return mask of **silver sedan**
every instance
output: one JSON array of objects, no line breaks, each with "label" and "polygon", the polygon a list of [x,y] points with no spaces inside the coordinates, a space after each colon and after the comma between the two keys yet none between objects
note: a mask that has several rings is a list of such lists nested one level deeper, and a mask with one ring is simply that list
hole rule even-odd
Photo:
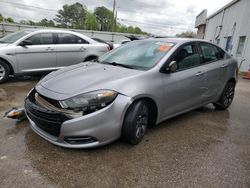
[{"label": "silver sedan", "polygon": [[36,85],[27,96],[25,100],[25,109],[30,122],[30,127],[43,138],[56,145],[69,148],[86,148],[100,146],[111,142],[121,137],[125,141],[131,144],[138,144],[143,138],[149,125],[157,124],[165,120],[210,103],[220,110],[226,110],[233,101],[235,85],[237,81],[237,64],[234,59],[219,47],[203,40],[177,39],[147,39],[128,43],[100,57],[98,61],[71,66],[49,74]]},{"label": "silver sedan", "polygon": [[59,30],[43,29],[45,30],[39,30],[21,31],[8,35],[5,37],[0,39],[0,83],[5,82],[9,77],[9,75],[26,75],[49,72],[55,70],[62,68],[66,66],[73,65],[85,61],[89,61],[95,59],[110,50],[108,44],[99,43],[79,33],[69,31]]}]

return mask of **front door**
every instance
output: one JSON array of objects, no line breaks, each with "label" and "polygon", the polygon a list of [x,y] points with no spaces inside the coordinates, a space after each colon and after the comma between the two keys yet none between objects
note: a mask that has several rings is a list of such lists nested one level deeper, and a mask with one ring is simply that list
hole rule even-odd
[{"label": "front door", "polygon": [[207,91],[206,83],[204,78],[205,74],[204,68],[200,65],[201,61],[200,55],[198,51],[196,43],[190,43],[179,48],[175,54],[170,58],[169,62],[176,61],[178,65],[177,71],[169,74],[163,74],[164,93],[163,102],[164,108],[163,112],[162,117],[168,117],[185,111],[195,107],[201,105],[203,101],[203,94]]},{"label": "front door", "polygon": [[18,65],[19,69],[19,72],[26,72],[45,71],[52,70],[55,68],[56,64],[56,45],[54,44],[54,40],[53,33],[38,33],[40,34],[35,34],[25,40],[31,40],[32,44],[33,45],[21,46],[20,45],[16,47],[16,52],[15,52]]}]

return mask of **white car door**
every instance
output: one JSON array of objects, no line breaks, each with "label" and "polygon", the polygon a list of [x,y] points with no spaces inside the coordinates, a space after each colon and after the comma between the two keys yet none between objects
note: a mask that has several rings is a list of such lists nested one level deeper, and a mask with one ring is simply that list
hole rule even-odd
[{"label": "white car door", "polygon": [[57,33],[57,67],[63,67],[75,64],[81,63],[86,58],[86,54],[89,45],[87,41],[73,34],[69,33]]},{"label": "white car door", "polygon": [[49,32],[47,33],[41,33],[35,34],[32,36],[26,39],[27,40],[31,41],[31,45],[22,46],[20,45],[17,46],[15,52],[19,70],[19,72],[27,72],[46,71],[53,70],[56,66],[56,46],[54,43],[54,38],[53,33]]}]

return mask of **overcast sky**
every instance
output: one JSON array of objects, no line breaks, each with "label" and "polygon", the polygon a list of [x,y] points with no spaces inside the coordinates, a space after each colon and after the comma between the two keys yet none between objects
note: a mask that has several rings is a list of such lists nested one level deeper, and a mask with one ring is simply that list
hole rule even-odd
[{"label": "overcast sky", "polygon": [[[204,9],[208,9],[208,13],[209,15],[231,1],[232,0],[159,0],[155,1],[151,0],[116,0],[118,13],[119,22],[126,25],[138,26],[147,32],[158,35],[174,35],[186,30],[194,30],[195,17]],[[51,19],[55,18],[56,10],[61,9],[64,4],[71,4],[77,2],[79,2],[87,6],[89,10],[93,11],[96,6],[105,6],[112,9],[113,0],[45,0],[41,1],[33,0],[0,0],[0,13],[6,17],[11,17],[16,20],[27,19],[38,21],[44,18]],[[40,7],[45,9],[38,9],[34,7]],[[23,6],[18,4],[23,4],[29,6]]]}]

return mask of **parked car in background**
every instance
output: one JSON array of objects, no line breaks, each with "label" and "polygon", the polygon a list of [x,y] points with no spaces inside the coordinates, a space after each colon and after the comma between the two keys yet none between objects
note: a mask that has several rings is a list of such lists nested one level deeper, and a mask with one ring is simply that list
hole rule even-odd
[{"label": "parked car in background", "polygon": [[113,44],[111,43],[98,38],[91,38],[97,42],[107,44],[109,47],[111,51],[113,48]]},{"label": "parked car in background", "polygon": [[224,110],[228,108],[233,100],[235,87],[237,80],[237,62],[221,48],[203,40],[181,39],[147,39],[130,42],[100,57],[98,62],[91,62],[68,67],[52,73],[43,78],[29,94],[25,100],[25,108],[32,129],[43,138],[56,145],[71,148],[86,148],[104,145],[121,137],[130,144],[138,144],[143,138],[149,125],[157,124],[167,119],[213,102],[217,109]]},{"label": "parked car in background", "polygon": [[124,37],[129,38],[127,39],[123,40],[119,43],[117,43],[113,44],[113,47],[116,48],[120,47],[120,46],[132,41],[139,40],[148,39],[152,37],[148,36],[140,36],[140,37],[132,35],[128,35]]},{"label": "parked car in background", "polygon": [[27,75],[47,72],[62,68],[66,66],[77,64],[84,61],[89,61],[95,59],[110,50],[108,45],[103,43],[96,42],[96,41],[79,33],[69,31],[44,29],[45,30],[26,30],[17,32],[6,36],[0,39],[0,83],[4,82],[8,79],[9,75]]}]

